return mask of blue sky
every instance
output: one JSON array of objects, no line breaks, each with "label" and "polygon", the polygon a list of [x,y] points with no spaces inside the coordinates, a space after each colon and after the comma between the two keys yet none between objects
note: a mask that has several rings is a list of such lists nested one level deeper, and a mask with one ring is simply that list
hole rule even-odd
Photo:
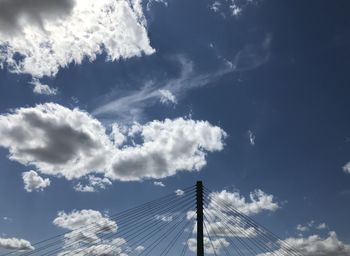
[{"label": "blue sky", "polygon": [[[85,209],[113,213],[194,184],[196,180],[201,180],[214,191],[225,191],[234,195],[232,205],[244,197],[246,205],[255,204],[248,196],[259,189],[264,193],[257,201],[272,195],[274,199],[254,214],[254,218],[284,238],[290,237],[307,239],[316,234],[323,243],[333,230],[345,247],[350,245],[349,221],[350,209],[350,156],[349,87],[350,27],[348,13],[350,7],[347,1],[302,1],[217,0],[120,1],[104,0],[99,4],[82,0],[48,1],[36,0],[37,8],[30,8],[23,2],[0,1],[0,147],[0,235],[4,245],[9,238],[22,238],[32,242],[58,233],[61,229],[52,223],[60,211],[68,213]],[[343,254],[336,249],[327,255],[350,255],[350,248]]]}]

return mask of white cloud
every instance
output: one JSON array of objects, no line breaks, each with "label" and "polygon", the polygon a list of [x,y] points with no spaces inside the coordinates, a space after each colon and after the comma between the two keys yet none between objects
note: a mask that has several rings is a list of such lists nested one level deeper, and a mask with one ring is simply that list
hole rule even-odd
[{"label": "white cloud", "polygon": [[12,222],[12,218],[5,216],[3,218],[4,221]]},{"label": "white cloud", "polygon": [[219,12],[221,5],[222,4],[218,1],[215,1],[211,4],[210,9],[213,10],[215,12]]},{"label": "white cloud", "polygon": [[84,183],[80,182],[74,186],[74,188],[76,191],[83,192],[95,192],[101,190],[106,189],[106,187],[112,185],[112,182],[107,178],[105,178],[97,177],[93,175],[89,175],[87,178],[87,184],[82,184]]},{"label": "white cloud", "polygon": [[251,6],[255,5],[260,1],[258,0],[214,0],[210,6],[210,9],[216,13],[220,13],[219,14],[224,17],[227,17],[227,13],[228,14],[236,18],[242,15],[245,10]]},{"label": "white cloud", "polygon": [[126,137],[123,133],[121,128],[117,123],[113,123],[112,126],[111,136],[114,143],[117,147],[121,146],[125,142],[127,138]]},{"label": "white cloud", "polygon": [[114,220],[105,215],[102,215],[99,211],[95,211],[90,209],[91,210],[72,211],[71,213],[59,212],[57,217],[53,222],[55,225],[72,231],[65,235],[65,244],[62,252],[58,253],[59,256],[71,256],[76,255],[80,256],[87,255],[114,256],[114,255],[127,256],[125,252],[126,247],[130,252],[135,251],[137,253],[141,252],[142,246],[138,246],[135,250],[125,246],[127,246],[127,241],[121,237],[113,238],[115,233],[117,232],[118,227]]},{"label": "white cloud", "polygon": [[65,213],[64,211],[59,212],[57,217],[54,219],[53,224],[62,228],[70,230],[74,230],[85,227],[89,225],[93,224],[95,232],[117,232],[117,224],[113,221],[108,218],[108,216],[104,216],[98,211],[93,210],[89,209],[82,209],[84,210],[77,211],[75,210],[69,213]]},{"label": "white cloud", "polygon": [[132,121],[137,120],[142,113],[144,108],[150,105],[158,102],[162,95],[160,91],[169,92],[172,94],[166,93],[169,98],[177,101],[177,97],[188,90],[206,85],[221,76],[230,72],[235,71],[236,66],[243,61],[247,54],[241,53],[237,53],[240,55],[229,65],[225,64],[224,68],[216,72],[208,74],[195,74],[194,69],[194,64],[189,60],[182,56],[177,56],[176,60],[181,64],[181,74],[176,78],[167,79],[164,81],[156,81],[152,80],[145,82],[146,85],[139,90],[133,91],[128,94],[112,100],[96,108],[93,112],[94,115],[102,116],[103,115],[111,115],[128,120],[132,118]]},{"label": "white cloud", "polygon": [[[232,215],[232,210],[227,208],[233,208],[245,214],[251,215],[260,213],[264,211],[276,211],[279,207],[278,203],[273,200],[274,197],[260,190],[256,190],[250,194],[250,202],[247,201],[245,197],[241,196],[238,192],[230,192],[223,190],[220,192],[213,192],[209,194],[209,201],[208,205],[204,210],[207,218],[204,222],[210,236],[215,237],[232,237],[249,238],[253,238],[258,235],[258,231],[250,224],[239,215]],[[187,214],[187,219],[193,218],[195,212],[190,210]],[[193,232],[196,233],[196,226],[194,226]]]},{"label": "white cloud", "polygon": [[345,173],[349,173],[350,175],[350,162],[349,162],[343,166],[343,170]]},{"label": "white cloud", "polygon": [[[278,203],[274,201],[273,195],[269,195],[260,190],[256,190],[250,194],[250,202],[243,196],[242,196],[237,192],[231,192],[224,190],[220,192],[213,192],[209,194],[209,205],[204,209],[209,219],[205,221],[208,231],[211,236],[230,237],[252,238],[258,235],[257,230],[241,217],[237,215],[233,216],[230,207],[248,215],[258,214],[264,211],[276,211],[279,207]],[[188,212],[187,217],[191,216],[191,212]]]},{"label": "white cloud", "polygon": [[183,196],[185,193],[183,190],[179,189],[178,188],[175,192],[176,195],[179,196]]},{"label": "white cloud", "polygon": [[252,146],[256,145],[255,144],[255,134],[250,130],[248,130],[249,141]]},{"label": "white cloud", "polygon": [[310,221],[304,225],[300,224],[297,225],[296,229],[301,232],[306,232],[311,230],[312,229],[316,229],[320,230],[328,228],[326,227],[328,226],[324,223],[323,223],[315,224],[317,223],[313,220]]},{"label": "white cloud", "polygon": [[108,216],[104,216],[98,211],[93,210],[89,209],[89,210],[84,209],[84,210],[77,211],[75,210],[69,213],[59,212],[57,217],[53,220],[53,224],[59,227],[73,231],[65,234],[65,243],[69,244],[73,243],[77,241],[82,242],[90,242],[98,240],[98,235],[102,233],[107,233],[116,232],[118,227],[115,221],[109,219]]},{"label": "white cloud", "polygon": [[156,186],[165,187],[165,184],[164,183],[159,181],[156,181],[152,183]]},{"label": "white cloud", "polygon": [[0,248],[8,249],[13,250],[33,250],[34,248],[29,241],[23,239],[11,238],[0,238]]},{"label": "white cloud", "polygon": [[138,132],[132,135],[133,137],[138,136],[143,140],[143,144],[130,147],[125,147],[112,157],[112,168],[107,171],[106,176],[112,179],[122,180],[126,181],[131,180],[138,180],[142,177],[147,178],[155,178],[159,179],[175,175],[179,170],[196,171],[201,170],[206,164],[206,156],[207,152],[221,151],[224,147],[223,140],[227,135],[223,130],[204,121],[197,121],[181,118],[173,120],[167,119],[163,121],[153,121],[144,125],[135,124],[136,128],[130,128]]},{"label": "white cloud", "polygon": [[137,253],[140,253],[144,251],[145,249],[145,247],[143,246],[138,246],[135,248],[135,252]]},{"label": "white cloud", "polygon": [[128,58],[145,54],[152,54],[155,50],[151,47],[147,33],[145,19],[143,15],[140,1],[124,0],[115,1],[111,0],[81,0],[71,1],[67,0],[53,1],[34,0],[35,8],[25,1],[2,0],[0,4],[0,10],[10,10],[6,16],[0,16],[5,25],[0,27],[0,64],[15,73],[25,73],[30,74],[34,77],[52,76],[56,75],[60,68],[66,67],[70,64],[81,64],[84,59],[91,61],[95,60],[96,56],[104,52],[108,61],[114,61],[123,58]]},{"label": "white cloud", "polygon": [[305,232],[309,230],[311,228],[308,226],[304,226],[300,224],[298,224],[296,228],[297,230],[301,232]]},{"label": "white cloud", "polygon": [[173,103],[171,104],[176,104],[177,102],[177,100],[174,94],[172,94],[172,92],[168,90],[164,90],[163,89],[159,90],[160,95],[160,99],[161,103],[166,104]]},{"label": "white cloud", "polygon": [[49,103],[30,108],[22,108],[16,109],[13,113],[5,115],[0,115],[0,132],[3,136],[0,145],[10,150],[10,159],[26,165],[32,165],[36,166],[38,170],[44,174],[62,176],[68,179],[81,177],[94,171],[94,170],[103,169],[109,153],[113,148],[112,143],[106,135],[104,127],[98,121],[94,119],[86,113],[77,109],[71,110],[57,104]]},{"label": "white cloud", "polygon": [[168,214],[163,214],[161,215],[157,215],[155,216],[156,220],[160,220],[164,222],[171,222],[173,220],[173,216]]},{"label": "white cloud", "polygon": [[319,223],[321,224],[317,225],[316,229],[320,230],[328,228],[326,227],[328,226],[324,223]]},{"label": "white cloud", "polygon": [[64,251],[57,254],[59,256],[83,256],[87,255],[100,256],[128,256],[128,254],[124,253],[122,247],[122,246],[126,244],[126,240],[122,238],[116,238],[116,239],[105,241],[107,240],[105,240],[100,243],[96,245],[92,245],[88,246],[89,245],[78,247],[80,248],[72,248],[74,249]]},{"label": "white cloud", "polygon": [[208,231],[211,236],[229,237],[252,238],[257,236],[257,232],[255,228],[245,224],[245,221],[238,217],[233,217],[221,211],[218,215],[213,214],[213,210],[208,209],[207,212],[211,219],[210,223],[206,221],[206,226],[208,226]]},{"label": "white cloud", "polygon": [[41,82],[37,79],[32,79],[34,80],[30,83],[33,85],[34,85],[33,92],[37,94],[50,95],[56,95],[58,91],[58,89],[56,88],[52,88],[49,86],[45,84],[39,83]]},{"label": "white cloud", "polygon": [[267,34],[262,42],[258,44],[251,44],[247,45],[237,52],[233,59],[228,60],[219,56],[222,62],[222,66],[216,72],[202,73],[196,73],[193,62],[181,55],[174,58],[180,64],[181,72],[179,76],[175,78],[170,78],[160,81],[156,79],[148,80],[144,82],[145,86],[138,90],[131,91],[122,95],[118,94],[117,98],[110,95],[105,96],[109,100],[96,107],[92,114],[96,116],[102,116],[110,118],[116,116],[120,119],[128,121],[133,121],[141,119],[144,109],[150,105],[158,103],[161,95],[159,91],[168,92],[172,94],[167,93],[171,100],[178,102],[179,98],[187,91],[196,88],[202,87],[214,82],[221,77],[227,74],[238,71],[245,71],[254,69],[259,67],[269,60],[270,52],[270,46],[272,39],[271,35]]},{"label": "white cloud", "polygon": [[229,6],[232,12],[232,16],[239,16],[242,12],[242,7],[239,7],[233,0],[230,6]]},{"label": "white cloud", "polygon": [[147,11],[150,11],[152,7],[155,3],[165,5],[163,6],[168,7],[168,3],[167,0],[148,0],[147,5],[146,4]]},{"label": "white cloud", "polygon": [[[221,202],[223,206],[221,210],[225,212],[224,207],[230,207],[235,209],[245,214],[250,215],[257,214],[265,210],[270,211],[276,211],[280,207],[277,202],[274,201],[274,196],[270,194],[266,194],[263,190],[258,189],[252,192],[251,192],[249,197],[249,201],[243,196],[242,196],[237,192],[231,192],[224,190],[220,192],[214,192],[210,194],[211,201]],[[210,206],[214,208],[217,207],[210,201]]]},{"label": "white cloud", "polygon": [[24,187],[27,192],[38,191],[43,191],[43,189],[49,186],[50,186],[50,181],[48,178],[44,179],[38,175],[36,171],[30,170],[32,171],[24,172],[23,171],[22,176],[25,187]]},{"label": "white cloud", "polygon": [[[8,148],[10,152],[9,158],[25,165],[33,165],[42,173],[47,175],[62,176],[69,180],[79,178],[96,173],[111,180],[119,180],[123,181],[140,180],[147,178],[159,179],[174,175],[179,171],[200,171],[206,164],[206,157],[208,152],[213,152],[222,150],[224,146],[224,141],[226,134],[220,127],[214,126],[207,122],[180,118],[172,120],[168,119],[161,121],[156,120],[142,125],[137,123],[131,126],[123,136],[127,136],[127,141],[133,141],[132,145],[124,145],[120,148],[112,140],[101,123],[87,113],[77,109],[72,110],[53,103],[47,103],[36,107],[20,108],[8,114],[0,115],[0,132],[3,136],[0,146]],[[100,184],[108,184],[108,180],[91,179],[95,186],[101,188]],[[79,186],[83,190],[83,185]]]},{"label": "white cloud", "polygon": [[[283,241],[296,250],[302,255],[307,256],[346,256],[350,255],[350,245],[346,244],[339,240],[335,232],[330,232],[328,237],[324,238],[317,235],[313,235],[305,238],[289,238]],[[286,244],[281,243],[281,248],[275,251],[262,254],[259,254],[259,256],[264,256],[281,255],[290,252]]]},{"label": "white cloud", "polygon": [[23,28],[24,22],[39,26],[47,19],[52,19],[56,18],[63,17],[69,14],[74,6],[75,2],[74,0],[33,0],[29,2],[20,0],[2,0],[0,3],[0,32],[12,35],[18,33],[20,33]]},{"label": "white cloud", "polygon": [[[216,254],[220,254],[221,250],[225,247],[227,247],[231,244],[224,238],[212,239],[212,242],[208,237],[204,237],[203,241],[204,243],[204,249],[205,253],[210,254],[214,254],[214,250]],[[187,243],[189,248],[192,252],[196,252],[197,250],[197,240],[192,238],[187,241]]]}]

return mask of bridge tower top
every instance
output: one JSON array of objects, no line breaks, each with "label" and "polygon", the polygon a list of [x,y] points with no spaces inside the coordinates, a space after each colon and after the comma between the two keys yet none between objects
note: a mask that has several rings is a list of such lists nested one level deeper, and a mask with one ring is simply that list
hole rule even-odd
[{"label": "bridge tower top", "polygon": [[197,256],[204,256],[204,251],[203,232],[203,185],[202,181],[197,181],[196,186],[196,202],[197,222]]}]

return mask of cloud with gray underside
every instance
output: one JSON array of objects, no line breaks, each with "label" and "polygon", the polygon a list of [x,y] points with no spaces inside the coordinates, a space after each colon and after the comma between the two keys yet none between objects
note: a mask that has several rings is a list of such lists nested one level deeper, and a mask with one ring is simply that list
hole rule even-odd
[{"label": "cloud with gray underside", "polygon": [[[144,124],[136,123],[122,128],[115,123],[112,127],[112,131],[108,131],[99,121],[87,113],[79,109],[70,109],[54,103],[48,103],[30,107],[17,109],[8,114],[0,115],[0,132],[3,136],[0,146],[9,149],[9,158],[26,166],[34,166],[39,173],[52,176],[64,177],[69,180],[87,177],[95,177],[90,179],[94,187],[88,190],[102,189],[106,186],[101,186],[101,181],[107,185],[113,180],[128,181],[134,181],[146,179],[160,179],[175,175],[180,171],[200,171],[206,164],[207,154],[223,150],[226,133],[219,127],[213,125],[206,121],[189,119],[180,117],[175,119],[155,120]],[[79,189],[87,191],[82,183]]]},{"label": "cloud with gray underside", "polygon": [[13,33],[20,29],[20,24],[21,20],[25,20],[28,23],[35,23],[39,25],[41,24],[43,19],[61,17],[69,14],[74,6],[75,2],[74,0],[0,0],[0,29],[9,33]]}]

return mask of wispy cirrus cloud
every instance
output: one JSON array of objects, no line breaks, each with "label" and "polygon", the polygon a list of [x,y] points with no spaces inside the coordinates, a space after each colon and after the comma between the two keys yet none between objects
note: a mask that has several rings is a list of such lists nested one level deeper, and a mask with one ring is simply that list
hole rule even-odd
[{"label": "wispy cirrus cloud", "polygon": [[134,121],[140,119],[144,112],[145,108],[150,106],[159,102],[163,103],[166,102],[178,103],[180,98],[190,90],[212,84],[225,75],[236,72],[243,72],[258,68],[269,60],[270,52],[270,46],[272,39],[271,34],[267,34],[262,42],[258,44],[249,44],[239,51],[231,61],[221,56],[217,56],[222,62],[222,67],[217,71],[205,73],[198,73],[195,69],[195,63],[188,59],[182,55],[177,56],[176,61],[180,64],[181,70],[179,77],[159,81],[155,80],[149,80],[143,83],[146,84],[138,90],[128,92],[121,96],[116,97],[101,104],[92,111],[92,115],[104,117],[117,117],[129,121]]}]

